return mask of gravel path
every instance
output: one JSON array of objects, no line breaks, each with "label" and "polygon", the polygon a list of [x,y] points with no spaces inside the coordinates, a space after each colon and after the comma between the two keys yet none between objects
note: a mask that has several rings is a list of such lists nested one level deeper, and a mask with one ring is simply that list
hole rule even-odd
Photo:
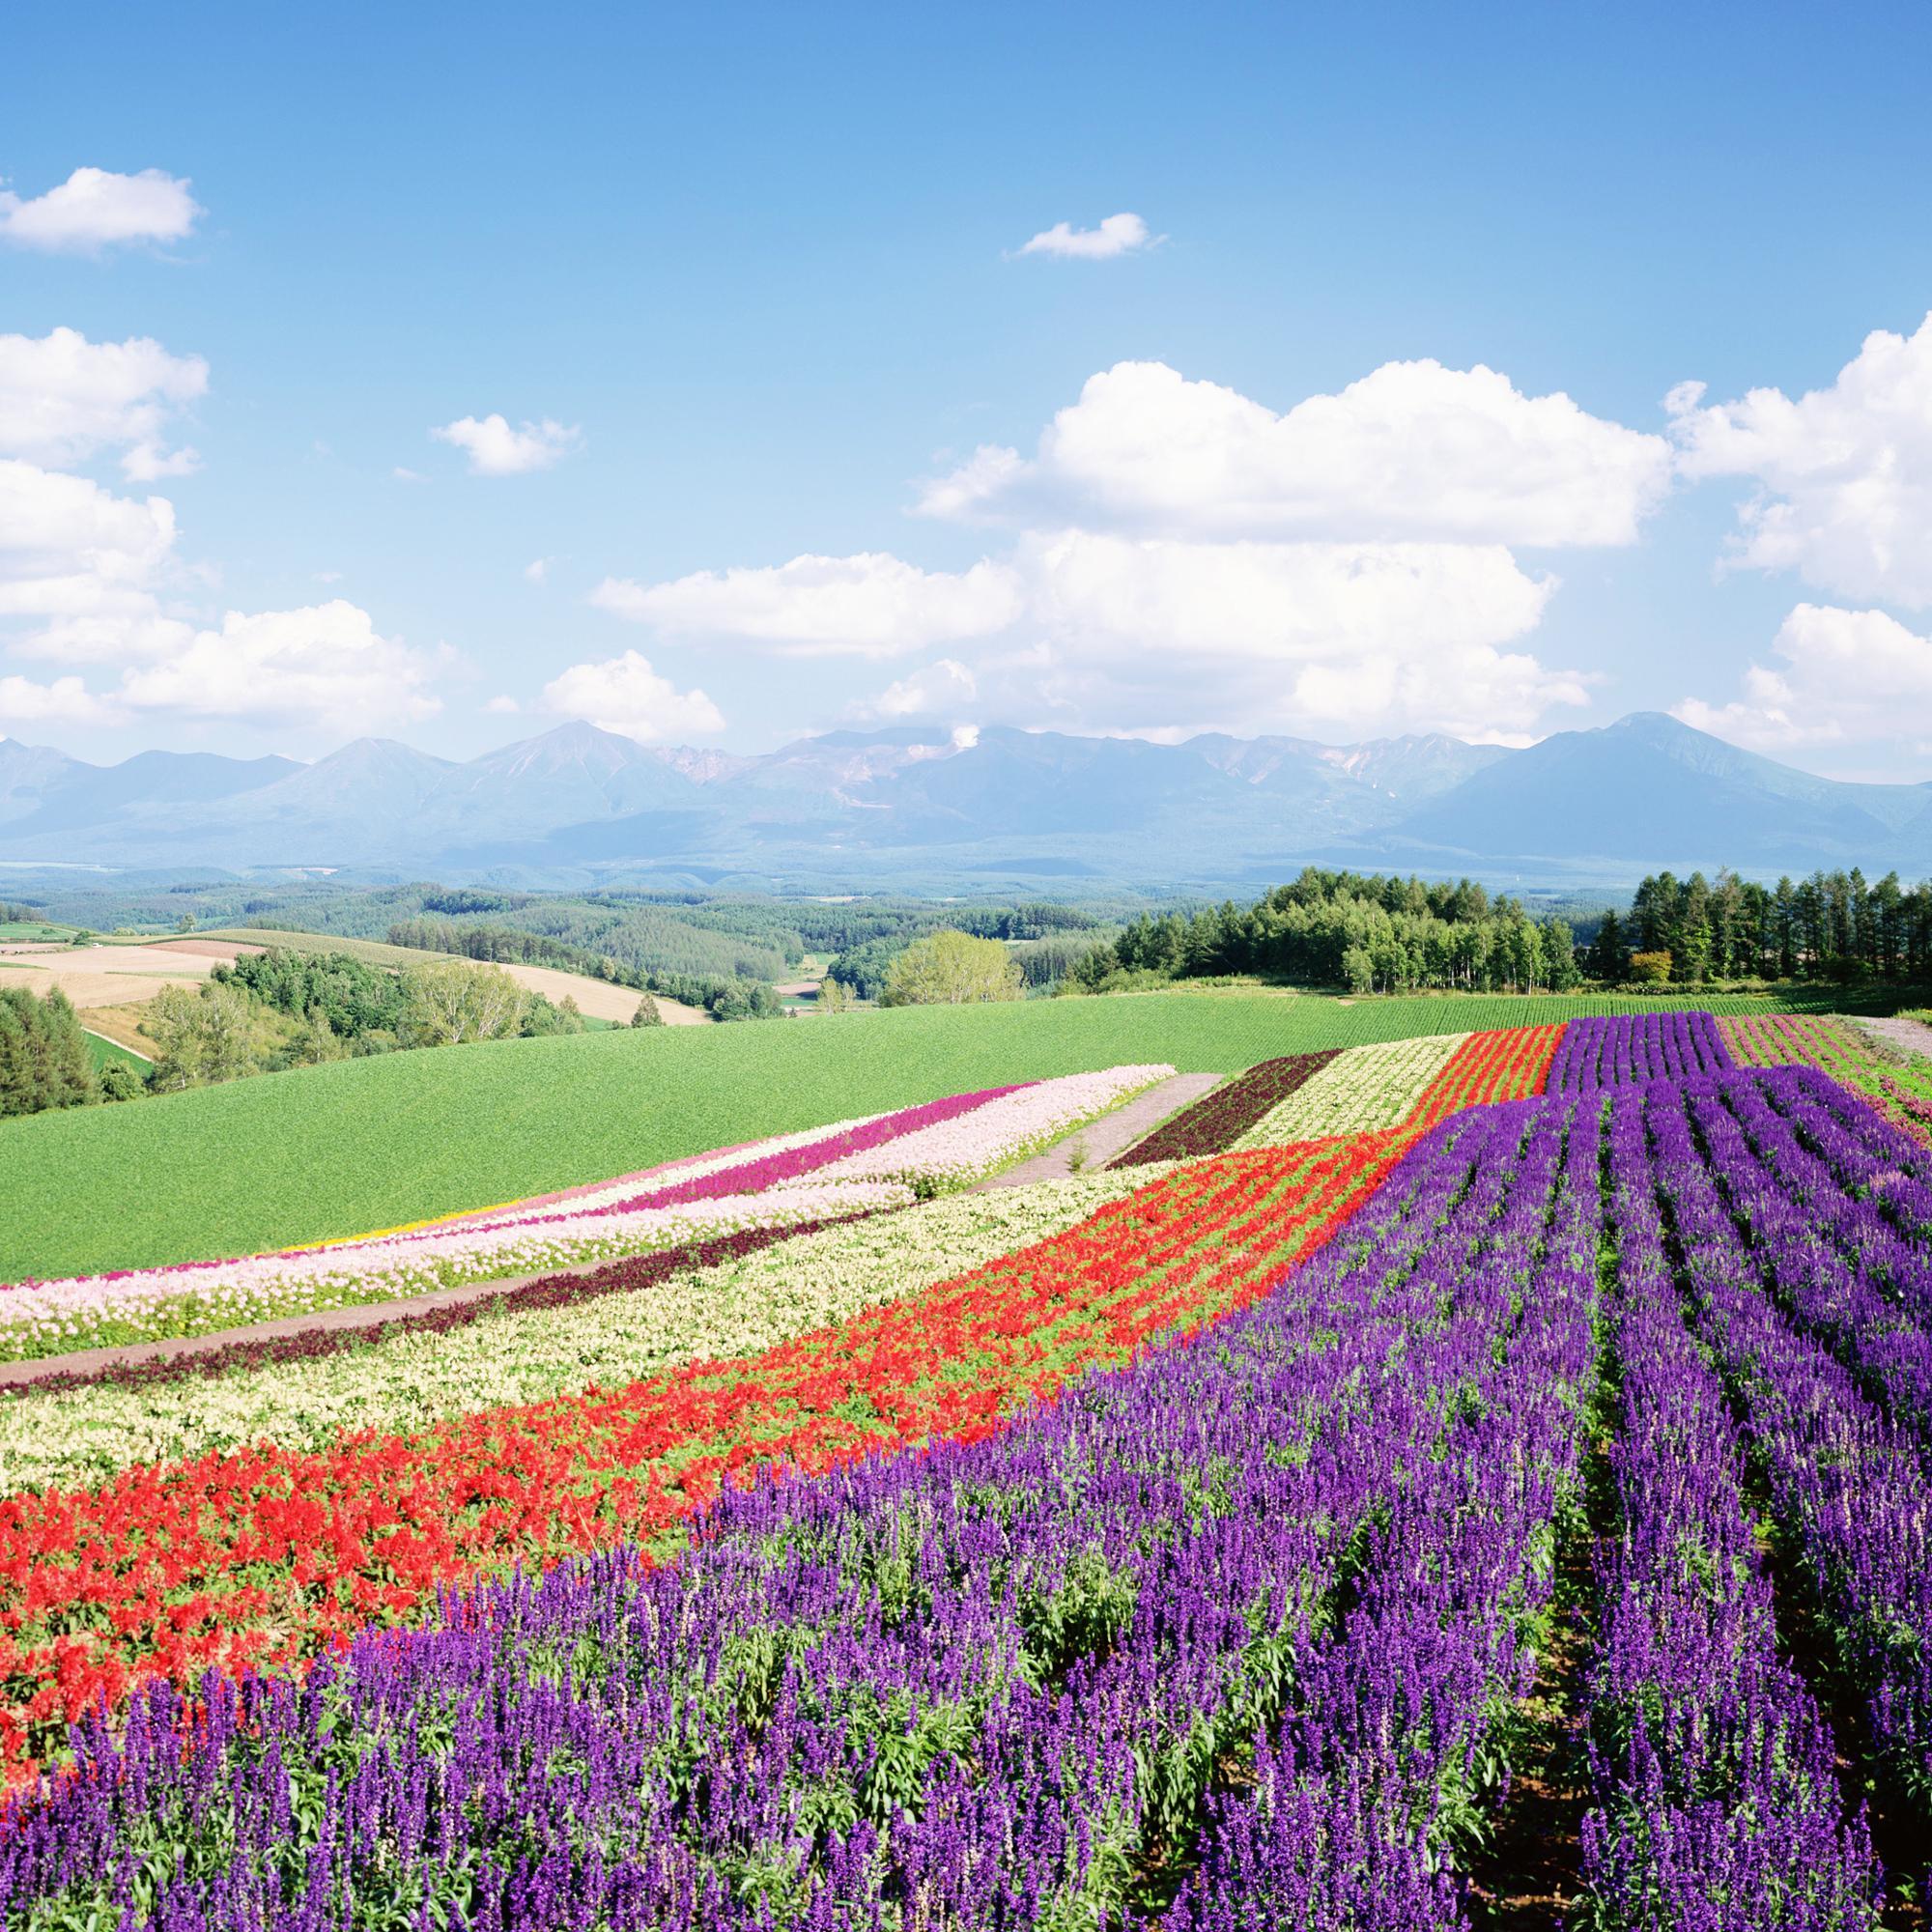
[{"label": "gravel path", "polygon": [[[1175,1075],[1141,1093],[1122,1107],[1082,1127],[1026,1162],[976,1184],[976,1191],[1065,1178],[1077,1171],[1097,1171],[1182,1108],[1193,1103],[1220,1083],[1222,1076],[1211,1072]],[[1074,1168],[1075,1152],[1084,1150],[1081,1169]]]},{"label": "gravel path", "polygon": [[1918,1057],[1932,1057],[1932,1028],[1922,1022],[1900,1015],[1886,1017],[1869,1017],[1857,1019],[1856,1024],[1878,1037]]}]

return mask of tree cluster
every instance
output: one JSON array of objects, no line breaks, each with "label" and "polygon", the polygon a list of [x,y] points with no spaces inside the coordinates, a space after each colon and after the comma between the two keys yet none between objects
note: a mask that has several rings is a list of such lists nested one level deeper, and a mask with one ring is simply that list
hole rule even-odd
[{"label": "tree cluster", "polygon": [[71,1003],[56,986],[39,999],[23,987],[0,988],[0,1117],[96,1103],[103,1096],[86,1039]]},{"label": "tree cluster", "polygon": [[1344,984],[1357,993],[1447,989],[1519,992],[1564,989],[1578,979],[1572,930],[1561,919],[1537,920],[1517,900],[1466,880],[1452,884],[1311,868],[1243,910],[1231,901],[1193,913],[1141,914],[1111,942],[1091,948],[1066,974],[1072,990],[1100,991],[1177,979],[1245,975],[1311,984]]},{"label": "tree cluster", "polygon": [[1610,981],[1646,977],[1691,984],[1723,980],[1813,978],[1850,980],[1866,974],[1916,980],[1932,975],[1932,883],[1906,888],[1893,871],[1872,883],[1855,867],[1766,886],[1721,869],[1710,880],[1699,870],[1681,880],[1668,870],[1641,880],[1626,916],[1606,912],[1588,941],[1583,956],[1591,977]]}]

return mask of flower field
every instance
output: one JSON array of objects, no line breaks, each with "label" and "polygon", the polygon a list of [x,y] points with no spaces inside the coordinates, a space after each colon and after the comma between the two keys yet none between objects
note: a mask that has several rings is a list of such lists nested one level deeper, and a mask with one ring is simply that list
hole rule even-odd
[{"label": "flower field", "polygon": [[[1872,1103],[1855,1036],[1815,1020],[1643,1012],[1277,1056],[1226,1082],[1099,1174],[974,1193],[965,1188],[1165,1073],[1146,1065],[972,1094],[282,1261],[382,1272],[397,1240],[521,1239],[603,1215],[634,1252],[420,1313],[42,1376],[0,1402],[0,1923],[29,1927],[552,1927],[1238,1932],[1566,1923],[1597,1932],[1906,1926],[1932,1905],[1932,1150]],[[1558,1872],[1560,1906],[1515,1866],[1525,1842]],[[660,1221],[751,1204],[759,1219]]]}]

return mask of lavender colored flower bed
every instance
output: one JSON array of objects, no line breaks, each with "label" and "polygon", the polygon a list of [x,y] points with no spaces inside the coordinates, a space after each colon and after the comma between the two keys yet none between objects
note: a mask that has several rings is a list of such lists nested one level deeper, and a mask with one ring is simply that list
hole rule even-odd
[{"label": "lavender colored flower bed", "polygon": [[[1850,1817],[1835,1776],[1835,1743],[1810,1689],[1784,1658],[1756,1519],[1745,1500],[1745,1451],[1719,1381],[1689,1333],[1670,1262],[1646,1128],[1646,1096],[1634,1091],[1611,1102],[1608,1149],[1616,1252],[1613,1349],[1620,1384],[1613,1407],[1616,1434],[1608,1451],[1616,1518],[1594,1553],[1601,1636],[1588,1669],[1589,1762],[1596,1805],[1585,1819],[1583,1875],[1601,1927],[1875,1927],[1881,1878],[1862,1817]],[[1665,1114],[1680,1098],[1671,1089],[1649,1089],[1649,1105]]]},{"label": "lavender colored flower bed", "polygon": [[[1210,1778],[1287,1724],[1295,1739],[1396,1717],[1427,1741],[1388,1761],[1333,1738],[1338,1803],[1356,1757],[1396,1805],[1476,1781],[1488,1713],[1525,1684],[1552,1508],[1574,1463],[1576,1385],[1588,1361],[1588,1266],[1575,1244],[1554,1262],[1572,1290],[1538,1293],[1565,1121],[1500,1107],[1445,1124],[1404,1165],[1353,1226],[1274,1296],[1188,1345],[1089,1382],[990,1440],[728,1497],[684,1563],[651,1573],[620,1555],[454,1601],[439,1632],[367,1638],[304,1680],[211,1684],[205,1719],[185,1731],[170,1692],[146,1694],[118,1736],[98,1724],[82,1737],[79,1776],[15,1810],[0,1837],[0,1915],[170,1926],[352,1924],[748,1926],[1111,1923],[1160,1900],[1191,1858]],[[1399,1632],[1420,1675],[1389,1681],[1378,1659]],[[1389,1850],[1420,1872],[1428,1822]],[[1447,1616],[1455,1641],[1424,1639]]]},{"label": "lavender colored flower bed", "polygon": [[1675,1010],[1666,1012],[1573,1019],[1566,1025],[1547,1077],[1546,1092],[1576,1094],[1658,1080],[1677,1080],[1732,1068],[1734,1062],[1714,1016],[1702,1010]]}]

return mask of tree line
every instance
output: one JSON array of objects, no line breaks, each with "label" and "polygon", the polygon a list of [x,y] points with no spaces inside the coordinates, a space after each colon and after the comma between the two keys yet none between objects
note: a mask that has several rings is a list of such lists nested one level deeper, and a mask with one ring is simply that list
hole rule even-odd
[{"label": "tree line", "polygon": [[1191,913],[1140,914],[1111,941],[1090,948],[1066,972],[1068,990],[1100,992],[1179,979],[1245,975],[1314,984],[1343,984],[1358,994],[1445,989],[1522,992],[1566,989],[1581,978],[1573,930],[1561,918],[1535,919],[1515,897],[1492,895],[1474,881],[1425,884],[1422,880],[1310,867],[1244,909],[1231,900]]},{"label": "tree line", "polygon": [[1606,912],[1590,934],[1582,955],[1590,976],[1608,981],[1648,978],[1690,984],[1736,979],[1853,979],[1867,975],[1916,980],[1932,977],[1932,882],[1906,887],[1893,870],[1873,882],[1856,867],[1763,885],[1721,868],[1711,880],[1698,870],[1682,879],[1667,870],[1642,879],[1625,915]]}]

